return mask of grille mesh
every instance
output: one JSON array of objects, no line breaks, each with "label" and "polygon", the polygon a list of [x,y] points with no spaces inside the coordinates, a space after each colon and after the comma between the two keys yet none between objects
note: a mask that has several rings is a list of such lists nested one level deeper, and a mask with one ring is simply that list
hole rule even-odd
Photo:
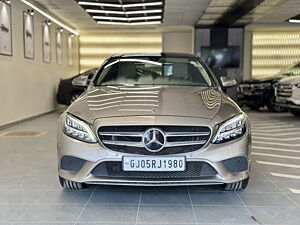
[{"label": "grille mesh", "polygon": [[182,178],[189,179],[214,176],[217,175],[217,171],[209,164],[205,162],[186,162],[186,171],[174,171],[156,172],[134,171],[122,171],[122,162],[116,161],[108,161],[100,163],[92,172],[92,175],[96,177],[124,178],[141,179],[175,179]]},{"label": "grille mesh", "polygon": [[278,84],[277,89],[277,95],[281,97],[291,97],[292,95],[292,86],[289,84]]},{"label": "grille mesh", "polygon": [[68,156],[62,156],[61,162],[60,169],[70,172],[75,173],[79,171],[84,165],[86,161],[82,159],[75,157],[66,155]]},{"label": "grille mesh", "polygon": [[233,158],[223,161],[224,165],[227,169],[229,172],[233,173],[240,172],[244,171],[248,169],[248,161],[246,157],[241,156]]},{"label": "grille mesh", "polygon": [[[98,129],[98,134],[101,141],[108,149],[119,152],[126,153],[145,155],[154,155],[175,154],[187,152],[190,152],[201,149],[205,145],[209,139],[211,134],[210,128],[202,126],[105,126]],[[161,130],[166,136],[166,146],[161,151],[157,152],[151,152],[144,148],[142,141],[143,136],[146,131],[151,128],[156,128]]]}]

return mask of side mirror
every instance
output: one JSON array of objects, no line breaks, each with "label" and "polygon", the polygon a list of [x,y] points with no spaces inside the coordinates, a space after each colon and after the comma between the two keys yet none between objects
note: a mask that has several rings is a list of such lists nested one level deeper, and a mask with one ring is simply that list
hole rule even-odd
[{"label": "side mirror", "polygon": [[225,76],[221,76],[220,80],[221,80],[222,87],[224,88],[228,88],[236,86],[237,84],[236,80],[233,78],[232,78]]},{"label": "side mirror", "polygon": [[86,88],[88,85],[88,76],[86,75],[83,75],[79,76],[73,79],[72,82],[73,87],[78,88]]}]

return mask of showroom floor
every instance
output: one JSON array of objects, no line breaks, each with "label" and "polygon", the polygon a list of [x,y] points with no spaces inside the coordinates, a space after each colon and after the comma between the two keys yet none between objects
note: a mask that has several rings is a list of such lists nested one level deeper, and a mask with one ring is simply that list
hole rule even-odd
[{"label": "showroom floor", "polygon": [[[222,191],[219,186],[177,187],[151,187],[141,188],[137,187],[99,186],[92,186],[84,190],[68,191],[62,190],[57,181],[56,167],[56,127],[59,113],[55,112],[17,125],[4,130],[0,130],[0,224],[73,224],[167,224],[234,224],[238,225],[247,224],[253,224],[300,225],[300,120],[287,113],[276,114],[274,113],[248,112],[252,122],[253,134],[253,145],[252,172],[250,184],[245,191],[235,192]],[[7,133],[10,131],[38,131],[43,133],[28,132],[24,133]],[[28,135],[23,137],[17,135]]]}]

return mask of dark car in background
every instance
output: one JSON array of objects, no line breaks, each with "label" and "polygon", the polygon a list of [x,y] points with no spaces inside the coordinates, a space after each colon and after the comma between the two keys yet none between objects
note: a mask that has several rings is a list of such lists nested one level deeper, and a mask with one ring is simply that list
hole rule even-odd
[{"label": "dark car in background", "polygon": [[261,107],[267,106],[270,111],[277,112],[281,112],[286,111],[286,107],[282,107],[276,100],[276,91],[275,91],[277,83],[283,78],[298,75],[300,74],[299,69],[300,65],[299,61],[295,63],[282,70],[275,76],[263,79],[259,79],[246,80],[238,85],[237,96],[237,101],[240,106],[245,105],[252,109],[257,110]]},{"label": "dark car in background", "polygon": [[75,78],[80,77],[83,79],[91,80],[93,76],[98,68],[94,68],[94,69],[89,70],[68,79],[64,79],[60,80],[60,81],[56,98],[58,103],[60,104],[69,105],[71,104],[83,93],[84,89],[84,88],[78,86],[74,86],[73,87],[72,82]]},{"label": "dark car in background", "polygon": [[280,75],[282,76],[277,76],[275,77],[257,80],[258,79],[246,80],[244,81],[239,84],[237,92],[237,100],[240,106],[241,105],[245,105],[252,109],[257,110],[262,107],[267,106],[267,108],[271,111],[277,112],[281,112],[285,110],[276,104],[275,97],[275,93],[274,84],[276,84],[280,79],[284,77],[284,75]]}]

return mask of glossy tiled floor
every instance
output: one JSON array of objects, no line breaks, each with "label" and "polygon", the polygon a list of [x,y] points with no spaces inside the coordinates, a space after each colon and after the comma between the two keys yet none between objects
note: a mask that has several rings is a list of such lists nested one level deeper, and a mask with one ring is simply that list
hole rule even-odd
[{"label": "glossy tiled floor", "polygon": [[[24,122],[5,130],[0,130],[0,223],[5,225],[12,224],[58,224],[62,225],[81,224],[107,224],[111,225],[128,224],[212,224],[253,224],[300,225],[300,120],[287,113],[277,114],[265,112],[248,112],[252,122],[253,132],[253,155],[252,172],[250,184],[245,191],[235,192],[224,192],[217,186],[155,188],[92,186],[84,190],[70,191],[62,190],[57,182],[56,167],[56,126],[59,113],[57,112],[30,121]],[[37,137],[6,137],[1,135],[9,131],[48,131],[44,135]]]}]

